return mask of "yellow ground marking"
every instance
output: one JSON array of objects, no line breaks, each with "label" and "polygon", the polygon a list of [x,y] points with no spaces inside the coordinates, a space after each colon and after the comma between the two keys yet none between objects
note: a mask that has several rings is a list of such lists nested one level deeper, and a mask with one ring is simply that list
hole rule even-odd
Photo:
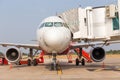
[{"label": "yellow ground marking", "polygon": [[59,75],[63,74],[61,66],[58,64],[57,74]]}]

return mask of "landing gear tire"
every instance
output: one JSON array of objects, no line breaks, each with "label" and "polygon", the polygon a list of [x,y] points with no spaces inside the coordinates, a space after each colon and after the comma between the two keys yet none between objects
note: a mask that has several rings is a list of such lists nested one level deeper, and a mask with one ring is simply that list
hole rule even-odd
[{"label": "landing gear tire", "polygon": [[54,65],[55,64],[51,63],[51,70],[54,70]]},{"label": "landing gear tire", "polygon": [[81,63],[82,67],[83,66],[85,65],[85,60],[86,59],[82,58]]},{"label": "landing gear tire", "polygon": [[18,65],[21,65],[20,61],[14,64]]},{"label": "landing gear tire", "polygon": [[58,65],[57,62],[56,55],[57,57],[56,53],[52,53],[53,59],[52,57],[51,69],[52,70],[57,70]]},{"label": "landing gear tire", "polygon": [[27,65],[30,66],[31,66],[32,61],[29,59],[28,60]]},{"label": "landing gear tire", "polygon": [[58,64],[56,64],[56,70],[60,70],[60,68]]},{"label": "landing gear tire", "polygon": [[76,62],[76,66],[79,66],[79,59],[77,57]]},{"label": "landing gear tire", "polygon": [[59,65],[57,63],[55,66],[53,62],[51,65],[51,70],[59,70]]},{"label": "landing gear tire", "polygon": [[34,59],[33,62],[33,66],[37,66],[37,64],[38,64],[36,59]]},{"label": "landing gear tire", "polygon": [[18,64],[19,65],[21,65],[20,60]]}]

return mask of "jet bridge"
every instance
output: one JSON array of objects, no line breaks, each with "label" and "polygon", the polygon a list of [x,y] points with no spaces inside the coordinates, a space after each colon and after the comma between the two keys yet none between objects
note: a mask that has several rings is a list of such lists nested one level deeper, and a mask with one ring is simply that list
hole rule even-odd
[{"label": "jet bridge", "polygon": [[[62,13],[58,15],[60,17],[68,24],[69,28],[72,32],[73,33],[73,37],[74,39],[87,40],[85,39],[92,40],[119,40],[120,38],[120,28],[119,24],[120,7],[112,4],[107,6],[94,7],[80,8],[82,7],[78,8],[69,10]],[[119,3],[117,4],[120,4],[120,0]]]}]

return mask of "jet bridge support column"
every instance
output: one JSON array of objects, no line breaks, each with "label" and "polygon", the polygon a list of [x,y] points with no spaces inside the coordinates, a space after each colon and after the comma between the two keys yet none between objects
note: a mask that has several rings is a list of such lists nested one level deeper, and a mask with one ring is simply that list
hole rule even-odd
[{"label": "jet bridge support column", "polygon": [[92,11],[92,7],[88,7],[86,8],[86,12],[87,24],[87,32],[88,38],[92,38],[93,36],[93,24]]},{"label": "jet bridge support column", "polygon": [[118,0],[118,7],[119,19],[119,28],[120,26],[120,0]]}]

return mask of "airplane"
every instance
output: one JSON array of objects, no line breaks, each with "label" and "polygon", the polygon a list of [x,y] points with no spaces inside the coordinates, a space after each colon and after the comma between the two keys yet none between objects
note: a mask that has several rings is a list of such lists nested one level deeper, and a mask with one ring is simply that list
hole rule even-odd
[{"label": "airplane", "polygon": [[[6,60],[7,60],[11,63],[15,63],[21,60],[22,54],[19,49],[19,48],[23,47],[24,48],[29,48],[30,54],[29,52],[30,56],[30,59],[28,59],[28,65],[32,65],[30,64],[36,65],[36,59],[33,59],[34,55],[33,57],[33,49],[40,50],[44,51],[46,55],[50,55],[52,56],[52,60],[53,60],[51,64],[51,68],[52,66],[55,70],[57,67],[57,61],[56,56],[59,55],[67,54],[69,50],[74,49],[75,51],[75,48],[79,48],[80,49],[80,53],[78,54],[78,58],[76,58],[76,66],[78,66],[81,61],[82,66],[83,65],[85,65],[85,61],[84,58],[80,58],[82,57],[82,53],[81,52],[83,47],[90,46],[94,46],[97,44],[93,43],[86,43],[82,44],[78,43],[71,43],[74,41],[73,37],[73,33],[72,33],[67,25],[60,17],[56,16],[51,16],[49,17],[44,19],[40,24],[37,30],[37,44],[24,44],[8,43],[2,43],[1,41],[0,45],[2,45],[4,47],[11,46],[15,46],[12,48],[10,48],[6,51],[5,56]],[[96,62],[100,62],[104,60],[105,58],[105,50],[101,47],[95,47],[90,54],[92,60]],[[116,42],[112,42],[109,41],[105,42],[96,43],[99,45],[103,44],[103,45],[111,43],[118,43]]]}]

